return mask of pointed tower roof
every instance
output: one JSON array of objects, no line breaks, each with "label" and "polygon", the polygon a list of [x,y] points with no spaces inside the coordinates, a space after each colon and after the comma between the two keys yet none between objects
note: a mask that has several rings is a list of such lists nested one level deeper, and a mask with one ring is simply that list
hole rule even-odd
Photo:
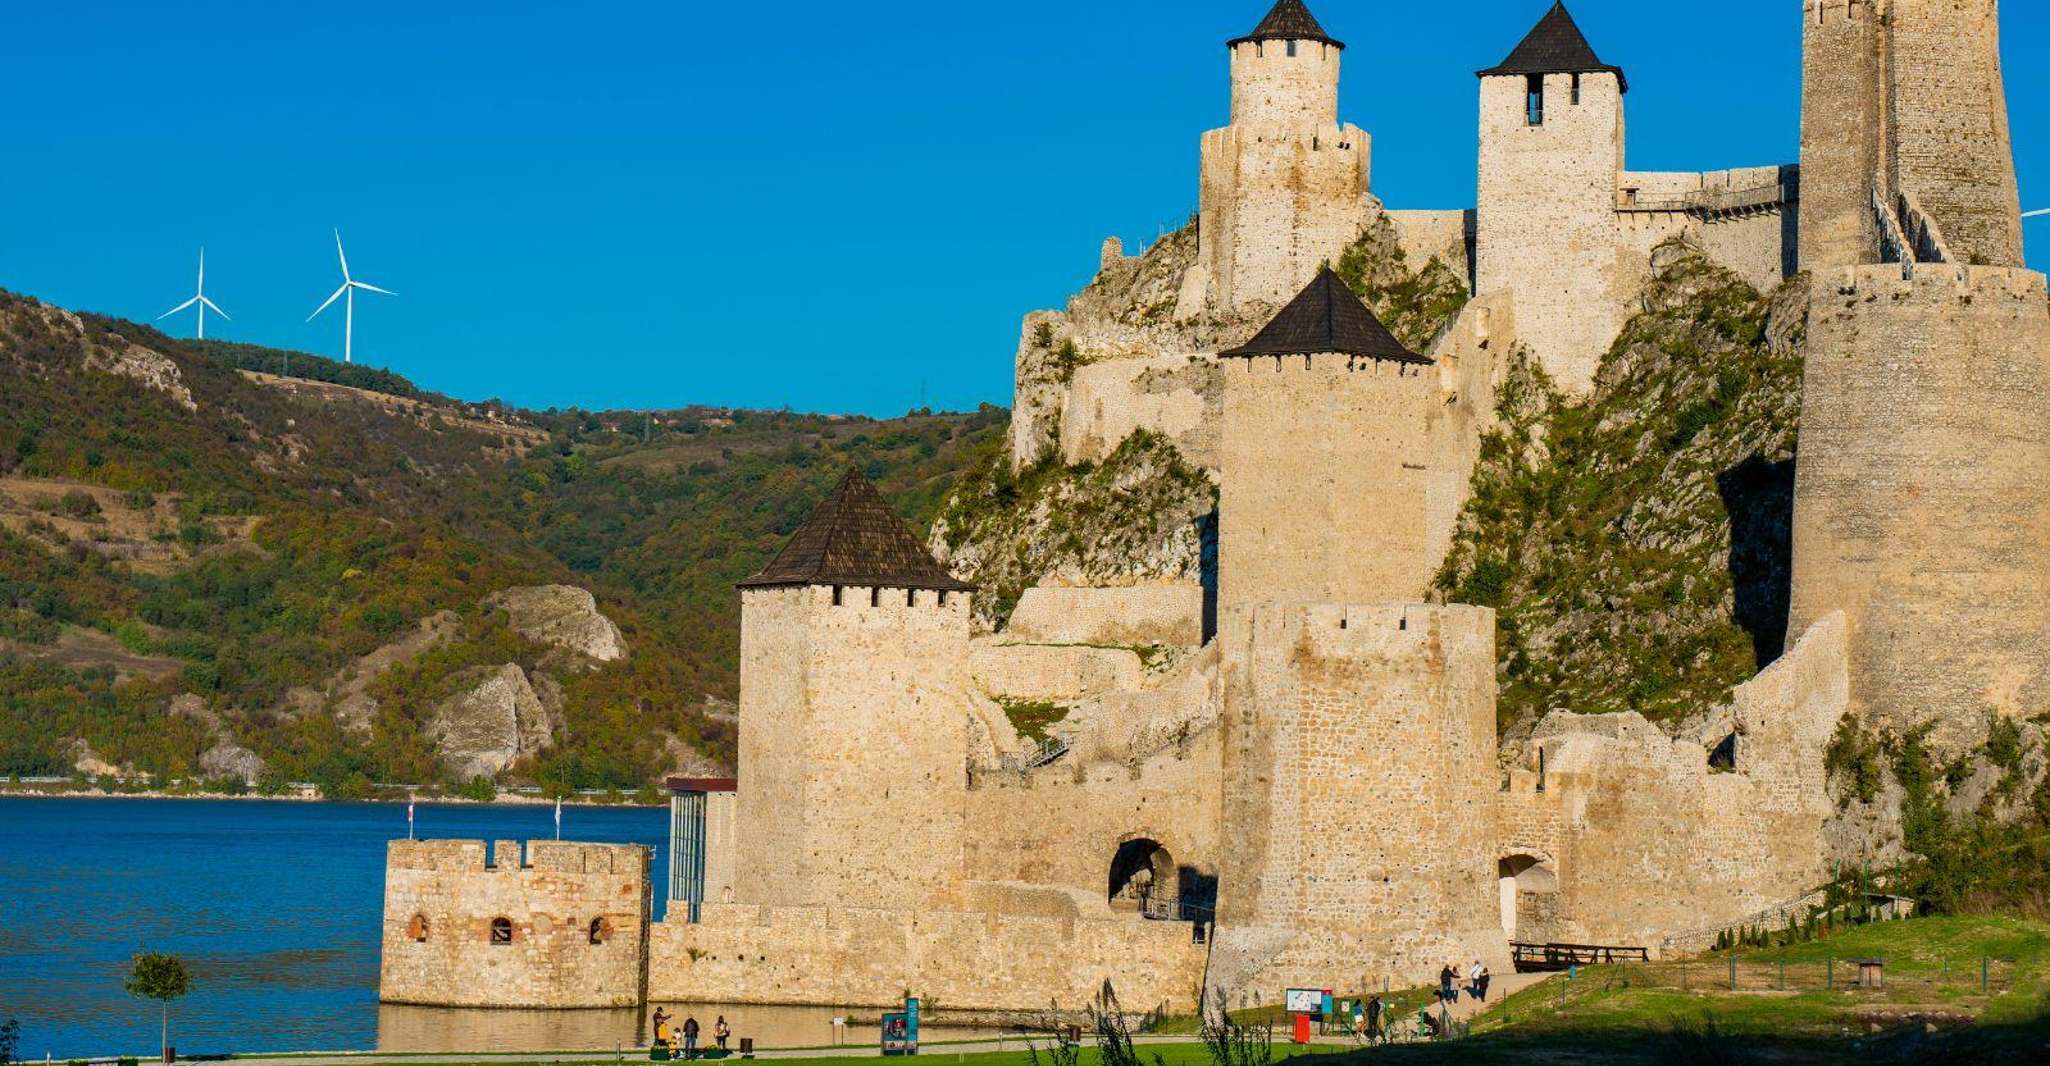
[{"label": "pointed tower roof", "polygon": [[950,575],[917,539],[867,478],[851,469],[813,511],[766,568],[739,584],[742,589],[815,585],[858,585],[950,591],[972,591],[975,587]]},{"label": "pointed tower roof", "polygon": [[1219,354],[1228,357],[1337,353],[1408,363],[1431,364],[1432,360],[1405,348],[1327,265],[1311,283],[1246,344]]},{"label": "pointed tower roof", "polygon": [[1340,49],[1345,47],[1343,43],[1329,36],[1301,0],[1279,0],[1251,33],[1227,42],[1228,47],[1251,41],[1278,40],[1308,40],[1321,42]]},{"label": "pointed tower roof", "polygon": [[1501,63],[1494,67],[1477,72],[1479,76],[1534,74],[1607,72],[1616,75],[1621,90],[1627,92],[1627,81],[1621,68],[1601,62],[1561,0],[1555,0],[1554,5]]}]

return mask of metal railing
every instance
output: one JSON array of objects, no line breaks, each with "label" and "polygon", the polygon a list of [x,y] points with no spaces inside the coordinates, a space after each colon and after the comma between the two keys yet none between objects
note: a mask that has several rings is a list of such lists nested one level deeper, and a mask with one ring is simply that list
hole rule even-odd
[{"label": "metal railing", "polygon": [[1618,211],[1683,213],[1699,217],[1716,217],[1771,209],[1795,201],[1798,197],[1797,187],[1786,181],[1734,189],[1719,187],[1708,187],[1669,196],[1646,198],[1636,195],[1636,189],[1627,189],[1618,193],[1616,207]]},{"label": "metal railing", "polygon": [[1566,970],[1572,967],[1612,963],[1649,962],[1648,948],[1625,946],[1512,942],[1512,961],[1517,972],[1545,972]]},{"label": "metal railing", "polygon": [[1004,770],[1017,773],[1023,773],[1051,763],[1068,753],[1072,745],[1067,738],[1055,735],[1021,752],[1003,753],[1000,758],[1000,765]]}]

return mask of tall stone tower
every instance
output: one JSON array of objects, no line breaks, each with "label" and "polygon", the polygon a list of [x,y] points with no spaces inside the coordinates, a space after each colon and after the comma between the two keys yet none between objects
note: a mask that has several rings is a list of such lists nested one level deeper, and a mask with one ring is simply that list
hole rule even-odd
[{"label": "tall stone tower", "polygon": [[1931,723],[1936,750],[1955,754],[1982,741],[1990,714],[2033,715],[2050,706],[2050,498],[2042,474],[2050,465],[2050,426],[2040,402],[2050,391],[2050,322],[2043,275],[2020,268],[2019,212],[1999,73],[1994,0],[1808,0],[1805,16],[1802,257],[1813,275],[1794,509],[1791,636],[1837,609],[1848,618],[1852,705],[1868,722],[1901,732]]},{"label": "tall stone tower", "polygon": [[1177,313],[1237,311],[1255,303],[1278,307],[1312,278],[1321,264],[1334,260],[1359,235],[1365,219],[1370,188],[1370,143],[1367,133],[1338,121],[1338,87],[1343,43],[1329,36],[1300,0],[1280,0],[1252,32],[1229,42],[1231,83],[1231,125],[1205,133],[1201,141],[1200,242],[1197,267],[1185,285]]},{"label": "tall stone tower", "polygon": [[742,584],[741,688],[735,879],[737,903],[909,908],[943,900],[960,884],[967,753],[967,649],[970,587],[949,575],[905,527],[869,481],[851,470],[765,569]]},{"label": "tall stone tower", "polygon": [[1425,592],[1433,571],[1426,506],[1432,421],[1444,408],[1436,401],[1438,375],[1430,359],[1405,349],[1328,267],[1247,344],[1220,354],[1223,378],[1218,560],[1220,620],[1257,602],[1379,603],[1417,601]]},{"label": "tall stone tower", "polygon": [[1800,266],[1811,271],[1877,260],[1881,235],[1873,204],[1875,195],[1896,214],[1911,200],[1934,226],[1955,262],[2018,267],[2022,261],[2020,210],[1999,55],[1998,0],[1804,0],[1803,201],[1800,219]]},{"label": "tall stone tower", "polygon": [[1624,164],[1623,97],[1629,87],[1621,69],[1601,61],[1562,3],[1556,3],[1500,64],[1480,72],[1480,136],[1476,223],[1475,292],[1482,295],[1505,290],[1513,293],[1518,336],[1562,386],[1574,392],[1586,388],[1623,319],[1624,294],[1616,291],[1626,280],[1615,215],[1618,180]]}]

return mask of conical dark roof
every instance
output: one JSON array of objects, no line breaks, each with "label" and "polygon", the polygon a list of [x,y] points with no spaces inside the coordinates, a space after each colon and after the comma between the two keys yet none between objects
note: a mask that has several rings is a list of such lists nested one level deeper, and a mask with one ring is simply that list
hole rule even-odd
[{"label": "conical dark roof", "polygon": [[1401,362],[1428,364],[1433,361],[1404,347],[1328,266],[1322,268],[1315,279],[1246,344],[1219,354],[1228,357],[1337,353]]},{"label": "conical dark roof", "polygon": [[1228,47],[1251,41],[1278,40],[1306,40],[1322,42],[1341,49],[1345,47],[1343,43],[1329,36],[1301,0],[1278,0],[1274,7],[1251,33],[1227,42]]},{"label": "conical dark roof", "polygon": [[1556,0],[1553,6],[1501,64],[1478,72],[1480,76],[1503,75],[1604,72],[1616,74],[1621,91],[1627,91],[1627,81],[1621,68],[1601,62],[1561,0]]},{"label": "conical dark roof", "polygon": [[898,517],[871,482],[857,471],[850,470],[808,517],[773,560],[760,572],[740,584],[741,589],[811,585],[852,585],[970,592],[975,587],[955,578],[940,565]]}]

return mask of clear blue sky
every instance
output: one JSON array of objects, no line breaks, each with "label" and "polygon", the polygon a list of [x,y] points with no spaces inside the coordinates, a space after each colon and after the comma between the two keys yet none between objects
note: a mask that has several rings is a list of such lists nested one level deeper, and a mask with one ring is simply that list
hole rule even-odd
[{"label": "clear blue sky", "polygon": [[[340,355],[340,319],[303,320],[338,281],[328,228],[342,227],[358,277],[401,293],[359,300],[357,355],[455,395],[535,405],[670,406],[693,402],[897,414],[924,396],[936,407],[1007,401],[1019,315],[1058,303],[1089,277],[1103,235],[1142,244],[1195,209],[1197,135],[1226,119],[1225,40],[1257,22],[1266,0],[1071,0],[1057,3],[635,2],[580,4],[105,0],[13,5],[0,38],[0,285],[72,307],[147,319],[189,296],[198,245],[209,247],[209,293],[235,317],[211,334]],[[1572,8],[1603,58],[1627,68],[1631,166],[1693,170],[1794,160],[1798,133],[1798,0],[1721,0],[1706,14],[1698,6],[1579,0]],[[1347,41],[1343,114],[1374,135],[1374,190],[1394,207],[1455,207],[1472,203],[1477,69],[1499,60],[1547,8],[1548,0],[1311,0],[1328,31]],[[2050,206],[2050,18],[2011,0],[2005,18],[2008,86],[2026,206]],[[2050,265],[2050,218],[2029,223],[2036,266]]]}]

